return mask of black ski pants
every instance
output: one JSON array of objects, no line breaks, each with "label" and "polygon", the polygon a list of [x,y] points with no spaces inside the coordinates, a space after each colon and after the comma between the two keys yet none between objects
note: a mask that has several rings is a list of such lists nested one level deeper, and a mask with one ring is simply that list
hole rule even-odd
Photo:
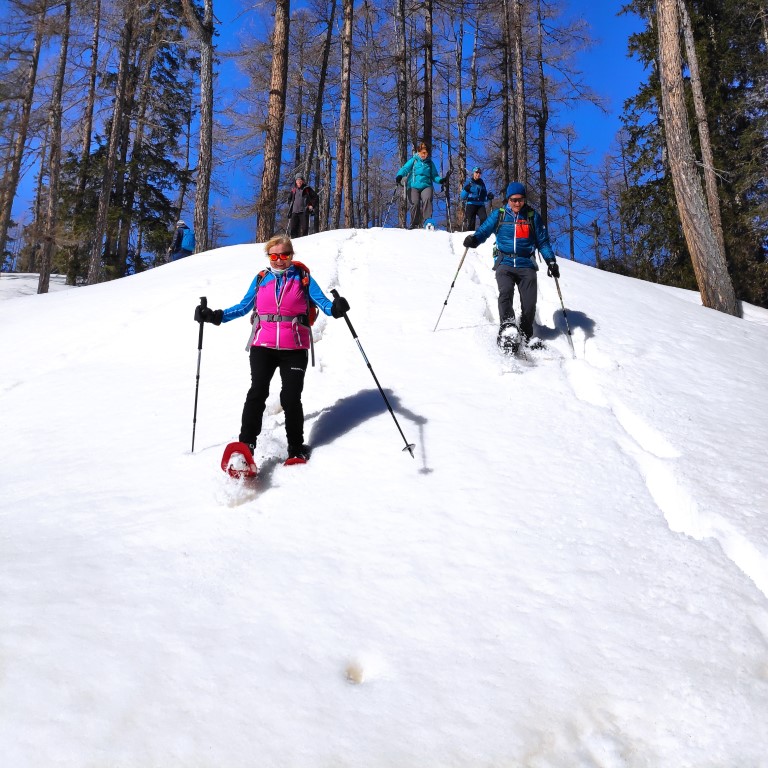
[{"label": "black ski pants", "polygon": [[465,209],[465,216],[464,231],[473,231],[476,229],[475,222],[477,216],[481,225],[487,219],[487,212],[484,204],[473,204],[467,203]]},{"label": "black ski pants", "polygon": [[288,446],[298,446],[303,444],[304,436],[304,415],[301,399],[308,360],[308,350],[279,350],[263,347],[252,347],[250,351],[251,387],[247,394],[243,410],[239,440],[246,443],[255,443],[262,427],[262,420],[271,380],[275,372],[279,368],[282,385],[280,396],[280,401],[285,413],[285,426]]},{"label": "black ski pants", "polygon": [[496,269],[496,279],[499,290],[498,305],[501,324],[514,321],[515,315],[513,307],[513,302],[515,286],[518,286],[521,308],[521,318],[519,326],[521,332],[527,339],[533,335],[533,324],[535,315],[537,298],[537,270],[530,268],[514,268],[502,265]]},{"label": "black ski pants", "polygon": [[309,209],[298,213],[292,213],[290,219],[290,237],[295,238],[305,236],[308,234],[309,226]]}]

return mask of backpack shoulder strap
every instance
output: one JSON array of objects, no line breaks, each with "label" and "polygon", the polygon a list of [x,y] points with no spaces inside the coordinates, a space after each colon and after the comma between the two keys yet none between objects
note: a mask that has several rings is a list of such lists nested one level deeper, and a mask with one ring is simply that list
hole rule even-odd
[{"label": "backpack shoulder strap", "polygon": [[310,270],[306,265],[299,261],[292,261],[292,265],[298,267],[301,277],[301,282],[302,286],[307,290],[309,283]]},{"label": "backpack shoulder strap", "polygon": [[529,207],[527,214],[528,222],[529,220],[530,229],[532,232],[535,245],[534,247],[538,250],[538,241],[535,224],[535,212],[533,208]]},{"label": "backpack shoulder strap", "polygon": [[309,268],[306,265],[299,261],[294,260],[292,264],[298,268],[301,276],[300,283],[304,291],[307,304],[307,312],[310,326],[314,324],[318,314],[317,308],[311,299],[309,294],[310,272]]},{"label": "backpack shoulder strap", "polygon": [[493,233],[497,233],[500,227],[504,220],[505,216],[505,209],[503,205],[499,209],[499,215],[495,229]]}]

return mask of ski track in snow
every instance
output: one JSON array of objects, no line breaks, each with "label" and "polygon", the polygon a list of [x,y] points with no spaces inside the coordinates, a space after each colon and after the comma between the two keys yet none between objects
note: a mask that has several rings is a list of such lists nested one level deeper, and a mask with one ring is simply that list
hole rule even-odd
[{"label": "ski track in snow", "polygon": [[727,557],[768,597],[768,560],[751,542],[730,523],[717,514],[702,512],[693,495],[678,476],[673,463],[681,454],[655,429],[636,414],[617,398],[607,396],[600,382],[599,371],[612,365],[599,350],[594,340],[584,340],[584,359],[575,361],[567,367],[569,381],[577,398],[587,403],[610,411],[628,437],[620,446],[625,454],[634,461],[655,503],[663,514],[670,530],[687,535],[698,541],[711,539],[717,542]]}]

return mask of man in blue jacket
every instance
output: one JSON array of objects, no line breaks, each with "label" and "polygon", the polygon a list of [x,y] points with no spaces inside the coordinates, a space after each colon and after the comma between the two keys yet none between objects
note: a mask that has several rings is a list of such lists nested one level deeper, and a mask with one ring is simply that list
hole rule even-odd
[{"label": "man in blue jacket", "polygon": [[[526,187],[518,181],[508,185],[506,192],[507,203],[492,213],[473,235],[468,235],[463,243],[466,248],[476,248],[492,234],[496,233],[496,244],[494,250],[494,267],[499,293],[498,301],[500,326],[497,342],[502,349],[516,351],[521,341],[527,345],[532,336],[537,296],[537,268],[535,254],[537,248],[547,263],[549,277],[559,278],[560,273],[546,228],[539,214],[526,203]],[[519,329],[522,339],[518,339],[513,306],[514,289],[517,284],[520,293],[521,315]]]},{"label": "man in blue jacket", "polygon": [[466,181],[461,193],[461,198],[465,203],[464,230],[474,230],[476,217],[479,216],[480,225],[486,220],[487,216],[486,207],[486,202],[491,202],[494,197],[493,193],[489,193],[481,176],[482,169],[474,166],[471,178]]}]

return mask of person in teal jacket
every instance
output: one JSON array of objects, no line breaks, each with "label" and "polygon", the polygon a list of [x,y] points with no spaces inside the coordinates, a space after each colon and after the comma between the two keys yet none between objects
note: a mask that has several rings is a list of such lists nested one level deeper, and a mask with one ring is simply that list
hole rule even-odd
[{"label": "person in teal jacket", "polygon": [[517,330],[513,305],[514,288],[517,284],[520,293],[521,317],[519,329],[523,343],[528,344],[532,336],[537,296],[537,268],[535,256],[537,248],[547,263],[549,277],[559,278],[560,273],[546,227],[540,215],[526,203],[526,187],[518,181],[508,185],[506,192],[507,203],[492,213],[473,235],[468,235],[463,243],[466,248],[476,248],[495,233],[494,266],[499,293],[498,301],[500,324],[497,342],[501,348],[516,350],[519,343],[514,334]]},{"label": "person in teal jacket", "polygon": [[403,178],[407,176],[407,187],[409,191],[410,211],[410,230],[421,226],[423,222],[432,217],[433,184],[437,183],[443,186],[446,182],[450,172],[446,173],[444,177],[440,175],[433,161],[429,157],[429,149],[423,142],[418,145],[416,154],[401,167],[396,176],[396,184],[400,185]]}]

